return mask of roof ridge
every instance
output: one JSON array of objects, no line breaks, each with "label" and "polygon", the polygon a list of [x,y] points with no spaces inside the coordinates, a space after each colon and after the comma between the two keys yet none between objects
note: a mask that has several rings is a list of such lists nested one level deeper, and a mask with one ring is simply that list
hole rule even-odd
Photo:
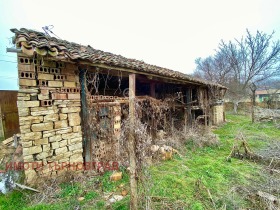
[{"label": "roof ridge", "polygon": [[26,52],[31,54],[35,52],[43,56],[48,55],[61,59],[70,58],[68,59],[75,60],[79,59],[95,63],[100,63],[118,67],[127,68],[135,70],[141,72],[146,72],[153,73],[159,75],[169,76],[173,78],[177,78],[194,82],[205,85],[217,86],[221,88],[227,88],[219,84],[211,82],[196,78],[184,73],[155,65],[146,63],[143,61],[132,58],[127,58],[121,55],[117,55],[110,52],[106,52],[101,50],[96,49],[89,45],[84,45],[50,36],[48,36],[43,32],[38,31],[30,29],[22,28],[19,30],[15,28],[10,29],[15,35],[15,39],[12,39],[16,46],[22,48],[23,52]]}]

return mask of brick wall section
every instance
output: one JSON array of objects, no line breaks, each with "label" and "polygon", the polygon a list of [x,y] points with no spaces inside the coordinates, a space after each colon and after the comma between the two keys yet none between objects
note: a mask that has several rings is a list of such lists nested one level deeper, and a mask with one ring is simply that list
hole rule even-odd
[{"label": "brick wall section", "polygon": [[[38,176],[55,176],[64,172],[70,164],[73,170],[73,165],[83,162],[82,153],[82,142],[81,121],[80,114],[81,110],[80,93],[80,87],[77,66],[72,64],[31,58],[18,54],[18,60],[19,82],[18,102],[17,103],[18,107],[20,128],[23,150],[24,162],[33,162],[34,167],[29,164],[29,168],[25,172],[26,182],[32,184]],[[62,162],[64,168],[62,171]]]},{"label": "brick wall section", "polygon": [[216,105],[214,106],[213,107],[213,124],[216,125],[220,124],[224,122],[224,105]]}]

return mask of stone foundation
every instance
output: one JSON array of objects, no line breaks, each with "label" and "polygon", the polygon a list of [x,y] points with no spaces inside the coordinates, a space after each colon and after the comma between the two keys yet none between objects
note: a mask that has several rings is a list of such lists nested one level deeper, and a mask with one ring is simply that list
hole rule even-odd
[{"label": "stone foundation", "polygon": [[18,59],[19,83],[18,102],[19,122],[20,126],[21,140],[23,148],[23,158],[25,163],[27,162],[25,169],[26,182],[31,183],[39,176],[55,176],[72,167],[72,171],[75,166],[83,162],[82,152],[83,152],[82,142],[81,119],[80,114],[81,110],[80,93],[80,87],[77,66],[71,64],[32,58],[19,54]]}]

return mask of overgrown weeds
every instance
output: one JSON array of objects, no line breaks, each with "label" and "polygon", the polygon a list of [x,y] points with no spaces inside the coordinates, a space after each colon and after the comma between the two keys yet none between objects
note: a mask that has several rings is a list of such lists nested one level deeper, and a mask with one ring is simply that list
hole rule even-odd
[{"label": "overgrown weeds", "polygon": [[[238,133],[242,132],[250,148],[258,154],[273,156],[269,152],[276,151],[280,140],[280,130],[271,122],[251,124],[250,117],[233,115],[227,116],[229,122],[213,131],[215,135],[201,132],[197,130],[188,130],[186,133],[174,130],[174,136],[170,139],[163,137],[164,143],[180,142],[175,148],[180,150],[182,156],[174,155],[172,160],[161,161],[156,164],[144,167],[139,177],[139,190],[140,208],[145,209],[239,209],[273,209],[278,208],[271,201],[258,195],[259,191],[265,192],[279,199],[280,179],[279,174],[271,169],[279,170],[273,167],[273,162],[264,164],[252,160],[232,158],[230,162],[226,159],[229,155]],[[41,194],[29,194],[13,191],[18,195],[4,195],[0,196],[1,209],[72,209],[76,208],[85,209],[128,209],[129,203],[129,194],[120,201],[108,205],[108,199],[113,194],[120,194],[123,188],[129,191],[128,175],[125,169],[122,169],[124,178],[114,183],[109,179],[111,172],[107,172],[102,176],[93,175],[83,176],[74,176],[62,185],[56,182],[45,183]],[[206,141],[213,138],[210,143]],[[21,205],[16,204],[21,201]]]},{"label": "overgrown weeds", "polygon": [[199,127],[197,128],[192,128],[188,130],[185,136],[185,144],[189,144],[193,145],[193,147],[197,148],[197,147],[201,148],[207,146],[218,146],[219,144],[219,139],[218,135],[214,134],[210,128],[211,127]]},{"label": "overgrown weeds", "polygon": [[[218,135],[220,140],[219,144],[214,143],[210,145],[204,144],[204,147],[198,147],[199,144],[195,142],[200,138],[195,135],[186,144],[185,154],[183,158],[175,158],[170,161],[164,162],[159,165],[151,167],[152,175],[154,182],[152,192],[152,196],[156,196],[164,198],[166,197],[172,200],[176,200],[185,201],[181,208],[190,209],[222,209],[257,208],[249,198],[258,189],[263,189],[268,192],[272,192],[262,187],[264,185],[268,186],[269,180],[274,180],[274,184],[279,177],[271,178],[268,173],[263,173],[264,167],[265,166],[253,161],[234,159],[229,162],[225,160],[230,151],[235,140],[236,134],[243,132],[246,137],[251,148],[257,151],[268,146],[273,140],[279,142],[280,132],[270,123],[263,123],[251,124],[249,117],[236,115],[232,116],[228,116],[229,122],[213,132]],[[200,180],[204,187],[199,189],[196,184]],[[256,187],[256,183],[262,184]],[[208,191],[210,192],[212,199],[210,197]]]}]

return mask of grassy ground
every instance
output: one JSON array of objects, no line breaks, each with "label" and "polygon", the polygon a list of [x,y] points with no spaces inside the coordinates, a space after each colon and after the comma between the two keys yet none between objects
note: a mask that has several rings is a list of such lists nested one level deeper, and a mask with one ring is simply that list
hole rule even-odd
[{"label": "grassy ground", "polygon": [[[155,182],[154,187],[151,194],[155,196],[167,197],[174,201],[179,199],[184,202],[185,206],[189,209],[208,209],[221,208],[225,205],[229,209],[235,209],[237,206],[245,208],[250,206],[244,198],[232,193],[235,187],[240,186],[250,186],[252,181],[257,182],[262,180],[261,170],[262,166],[253,162],[236,159],[231,159],[231,162],[225,160],[229,154],[233,145],[235,137],[239,132],[243,133],[252,150],[257,150],[264,147],[273,140],[280,140],[280,130],[275,128],[273,124],[269,123],[255,124],[251,124],[249,118],[242,116],[236,116],[232,115],[227,117],[228,123],[214,131],[220,137],[220,146],[199,148],[194,148],[193,145],[187,145],[188,149],[184,158],[177,158],[171,161],[165,162],[161,165],[152,167],[151,172]],[[210,196],[212,197],[215,204],[212,203]]]},{"label": "grassy ground", "polygon": [[[221,143],[217,146],[209,146],[201,148],[195,147],[190,140],[182,150],[183,157],[176,156],[172,159],[153,166],[145,170],[146,175],[150,177],[145,181],[145,185],[150,190],[146,193],[151,199],[151,209],[173,209],[177,207],[183,207],[186,209],[223,209],[252,208],[252,204],[244,197],[242,193],[238,193],[239,187],[249,187],[254,183],[260,183],[264,182],[264,177],[261,165],[252,161],[242,160],[232,158],[229,162],[226,159],[230,152],[237,134],[242,132],[251,148],[256,151],[267,146],[272,141],[280,141],[280,130],[275,128],[273,124],[269,123],[261,123],[251,124],[249,117],[234,115],[227,116],[228,123],[215,130],[214,133],[218,135]],[[120,187],[128,189],[128,175],[124,172],[124,179],[113,183],[109,179],[110,173],[105,173],[104,177],[94,177],[90,179],[85,183],[68,183],[60,185],[60,190],[53,194],[58,199],[53,203],[43,203],[30,206],[30,202],[24,192],[15,191],[10,194],[0,196],[0,209],[23,209],[27,210],[36,209],[73,209],[78,206],[84,209],[106,209],[106,204],[102,194],[108,194],[111,192],[120,193]],[[129,195],[112,206],[108,209],[128,209],[129,199]],[[78,197],[84,197],[84,201],[78,201]],[[143,202],[144,197],[141,196]]]}]

